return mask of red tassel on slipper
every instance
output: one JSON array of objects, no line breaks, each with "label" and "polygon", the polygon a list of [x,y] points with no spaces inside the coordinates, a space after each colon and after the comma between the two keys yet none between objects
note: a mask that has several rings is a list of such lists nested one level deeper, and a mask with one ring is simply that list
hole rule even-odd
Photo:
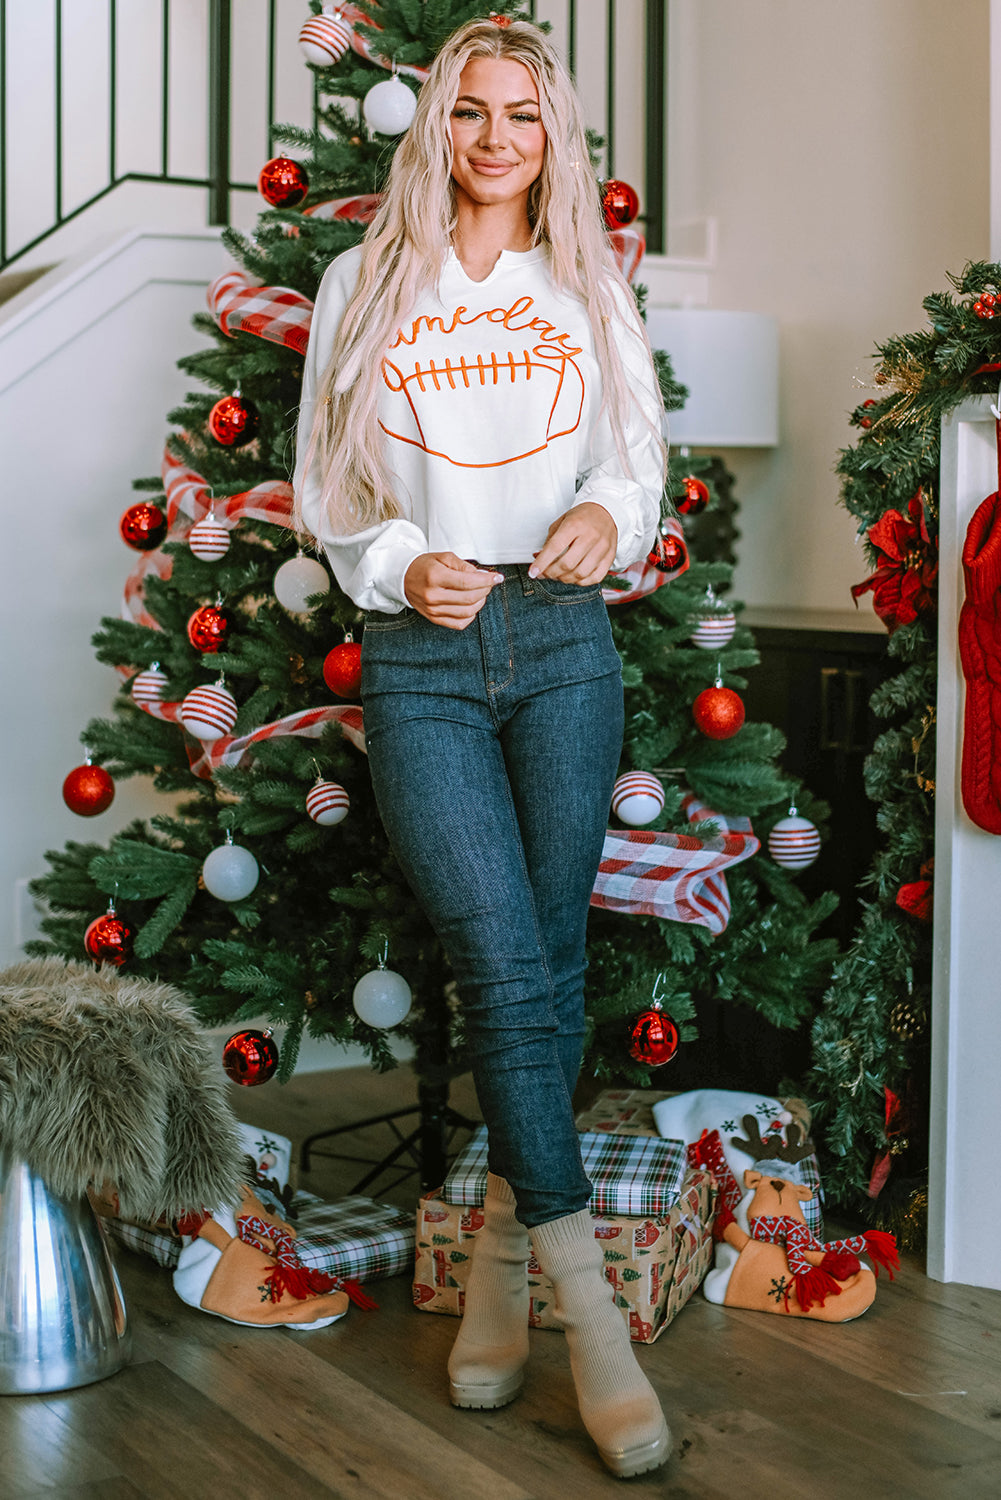
[{"label": "red tassel on slipper", "polygon": [[807,1272],[793,1275],[791,1288],[786,1288],[785,1299],[788,1307],[789,1291],[793,1291],[803,1312],[807,1313],[814,1304],[823,1306],[828,1296],[841,1294],[841,1288],[838,1282],[821,1267],[811,1267]]},{"label": "red tassel on slipper", "polygon": [[899,1257],[895,1236],[885,1231],[871,1230],[865,1232],[863,1236],[868,1254],[875,1263],[877,1276],[881,1266],[886,1269],[890,1280],[894,1279],[894,1270],[899,1269]]}]

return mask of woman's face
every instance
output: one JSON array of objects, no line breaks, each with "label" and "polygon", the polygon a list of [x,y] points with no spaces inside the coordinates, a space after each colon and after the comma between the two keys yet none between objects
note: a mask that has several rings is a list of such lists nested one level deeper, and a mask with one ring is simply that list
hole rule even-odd
[{"label": "woman's face", "polygon": [[527,210],[528,192],[542,170],[547,135],[541,122],[537,84],[528,68],[515,60],[495,58],[475,58],[468,61],[460,76],[458,94],[450,119],[453,154],[452,174],[459,198],[482,206],[508,203],[522,197]]}]

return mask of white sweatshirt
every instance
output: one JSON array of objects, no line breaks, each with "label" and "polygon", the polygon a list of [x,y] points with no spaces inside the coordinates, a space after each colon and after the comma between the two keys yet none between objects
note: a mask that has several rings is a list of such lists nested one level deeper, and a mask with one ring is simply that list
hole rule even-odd
[{"label": "white sweatshirt", "polygon": [[606,411],[601,414],[601,379],[585,305],[553,288],[545,246],[521,253],[505,250],[482,282],[471,280],[452,251],[435,290],[424,293],[386,354],[378,409],[401,516],[349,535],[334,535],[320,517],[320,474],[304,469],[317,387],[360,269],[360,246],[332,261],[319,286],[303,377],[294,483],[307,525],[324,547],[340,587],[361,608],[396,613],[405,606],[404,575],[415,558],[427,552],[449,551],[485,564],[528,562],[543,545],[552,522],[575,504],[594,501],[610,512],[618,531],[614,568],[623,568],[650,550],[659,518],[661,463],[657,440],[662,418],[661,395],[632,310],[625,307],[614,332],[634,399],[625,435],[632,475],[623,471]]}]

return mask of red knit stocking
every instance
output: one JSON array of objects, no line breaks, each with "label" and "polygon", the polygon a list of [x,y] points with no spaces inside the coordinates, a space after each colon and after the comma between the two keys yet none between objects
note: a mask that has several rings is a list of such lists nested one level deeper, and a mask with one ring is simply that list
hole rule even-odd
[{"label": "red knit stocking", "polygon": [[959,619],[959,648],[966,685],[965,716],[961,776],[963,805],[972,821],[988,832],[1001,834],[1001,495],[995,493],[981,503],[970,522],[962,554],[967,595]]}]

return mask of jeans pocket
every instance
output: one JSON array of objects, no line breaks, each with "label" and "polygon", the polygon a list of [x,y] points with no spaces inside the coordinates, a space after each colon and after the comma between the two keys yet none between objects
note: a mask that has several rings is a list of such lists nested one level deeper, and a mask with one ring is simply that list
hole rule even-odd
[{"label": "jeans pocket", "polygon": [[364,632],[380,632],[400,630],[411,626],[418,617],[418,611],[406,605],[399,613],[391,614],[379,611],[369,610],[364,611],[363,616]]},{"label": "jeans pocket", "polygon": [[560,580],[539,576],[532,580],[533,589],[545,603],[560,604],[569,604],[589,601],[600,597],[602,585],[598,584],[584,586]]}]

